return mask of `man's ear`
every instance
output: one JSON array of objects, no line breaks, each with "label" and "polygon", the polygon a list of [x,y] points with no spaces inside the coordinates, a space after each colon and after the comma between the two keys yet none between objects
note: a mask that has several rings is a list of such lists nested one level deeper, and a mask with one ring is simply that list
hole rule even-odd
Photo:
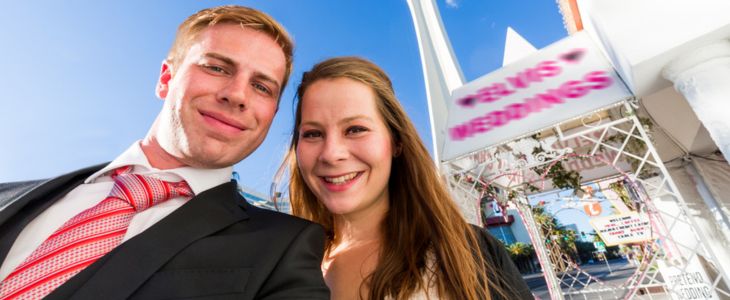
[{"label": "man's ear", "polygon": [[160,74],[156,87],[156,94],[160,99],[164,100],[169,92],[169,83],[172,78],[172,67],[168,60],[165,60],[162,62]]}]

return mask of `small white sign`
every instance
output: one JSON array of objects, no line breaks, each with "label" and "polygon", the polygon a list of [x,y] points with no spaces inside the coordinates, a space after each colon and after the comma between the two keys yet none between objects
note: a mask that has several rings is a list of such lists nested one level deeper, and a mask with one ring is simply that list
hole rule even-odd
[{"label": "small white sign", "polygon": [[491,146],[618,102],[631,95],[612,67],[585,33],[578,32],[539,51],[533,55],[509,65],[466,84],[454,92],[449,103],[449,110],[443,160],[449,160],[468,153]]},{"label": "small white sign", "polygon": [[686,266],[672,266],[663,260],[658,260],[657,262],[660,272],[673,299],[681,300],[692,299],[719,299],[719,298],[712,285],[705,271],[700,264],[696,256],[694,256],[688,262]]},{"label": "small white sign", "polygon": [[590,223],[595,230],[600,236],[607,246],[612,246],[620,244],[633,243],[645,241],[652,239],[652,233],[650,223],[648,219],[645,215],[641,215],[637,213],[614,215],[602,217],[594,217],[590,219]]},{"label": "small white sign", "polygon": [[500,206],[496,201],[491,204],[493,209],[493,215],[496,216],[502,216],[503,211],[501,206]]}]

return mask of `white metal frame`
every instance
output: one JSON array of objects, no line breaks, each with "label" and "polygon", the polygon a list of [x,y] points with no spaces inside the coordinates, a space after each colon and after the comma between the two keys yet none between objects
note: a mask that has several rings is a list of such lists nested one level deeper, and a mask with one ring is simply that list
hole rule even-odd
[{"label": "white metal frame", "polygon": [[[657,238],[643,244],[643,260],[633,275],[622,284],[617,286],[605,283],[583,270],[567,256],[561,255],[563,268],[556,268],[549,258],[550,249],[542,241],[546,240],[533,217],[531,207],[527,200],[518,198],[511,202],[518,210],[534,246],[545,277],[550,295],[554,299],[662,299],[667,297],[671,290],[658,271],[657,263],[660,259],[681,268],[687,268],[687,262],[697,258],[704,263],[715,292],[722,298],[730,298],[728,274],[718,265],[716,255],[707,244],[707,239],[692,216],[687,214],[689,210],[678,189],[658,155],[650,137],[635,114],[636,100],[621,103],[627,115],[616,119],[589,125],[584,123],[581,131],[565,135],[559,123],[553,127],[559,140],[565,141],[576,137],[594,146],[588,153],[571,153],[567,157],[593,156],[602,148],[616,153],[610,164],[615,166],[621,159],[634,159],[638,164],[620,175],[629,179],[639,196],[640,213],[647,214]],[[480,150],[483,154],[494,159],[476,163],[464,163],[468,158],[464,157],[443,163],[441,169],[447,179],[449,187],[468,219],[479,221],[479,202],[483,195],[479,185],[486,185],[501,177],[518,175],[532,167],[550,165],[560,160],[565,159],[566,155],[540,157],[536,164],[533,158],[532,163],[511,161],[512,165],[506,168],[487,168],[491,164],[505,163],[496,155],[498,147]],[[644,143],[644,153],[632,153],[628,146],[631,139]],[[677,237],[672,235],[672,230],[680,227],[691,232],[690,236]],[[624,138],[619,144],[606,141],[608,136],[620,135]],[[648,169],[655,170],[655,176],[642,176],[642,171]],[[663,199],[663,205],[656,205],[657,199]],[[599,138],[594,138],[595,132],[600,132]],[[654,293],[658,288],[664,295]],[[677,299],[682,299],[680,295],[672,295]],[[511,189],[514,185],[506,187]]]}]

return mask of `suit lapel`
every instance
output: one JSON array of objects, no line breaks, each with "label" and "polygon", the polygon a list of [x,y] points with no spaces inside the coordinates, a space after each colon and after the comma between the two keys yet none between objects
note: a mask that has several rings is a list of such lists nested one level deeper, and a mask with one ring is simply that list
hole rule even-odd
[{"label": "suit lapel", "polygon": [[22,209],[28,205],[32,204],[39,200],[48,199],[48,197],[53,197],[57,198],[80,184],[89,176],[107,164],[103,164],[78,170],[46,181],[31,190],[14,201],[4,209],[0,211],[0,227],[8,220],[17,214]]},{"label": "suit lapel", "polygon": [[89,176],[107,164],[104,164],[85,168],[54,178],[42,183],[28,192],[22,195],[7,207],[0,211],[0,262],[4,261],[15,240],[25,226],[59,199],[68,192],[80,184]]},{"label": "suit lapel", "polygon": [[60,287],[51,295],[60,298],[67,298],[60,295],[73,295],[72,299],[110,299],[109,296],[122,299],[127,298],[176,254],[195,241],[208,236],[248,217],[245,212],[246,202],[238,193],[235,181],[218,186],[202,193],[142,233],[124,243]]}]

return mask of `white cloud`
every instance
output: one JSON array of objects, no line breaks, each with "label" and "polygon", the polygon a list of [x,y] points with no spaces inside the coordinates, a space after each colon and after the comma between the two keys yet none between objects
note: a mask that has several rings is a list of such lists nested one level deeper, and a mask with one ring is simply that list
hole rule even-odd
[{"label": "white cloud", "polygon": [[455,8],[459,7],[458,6],[457,0],[446,0],[446,4],[450,7]]}]

